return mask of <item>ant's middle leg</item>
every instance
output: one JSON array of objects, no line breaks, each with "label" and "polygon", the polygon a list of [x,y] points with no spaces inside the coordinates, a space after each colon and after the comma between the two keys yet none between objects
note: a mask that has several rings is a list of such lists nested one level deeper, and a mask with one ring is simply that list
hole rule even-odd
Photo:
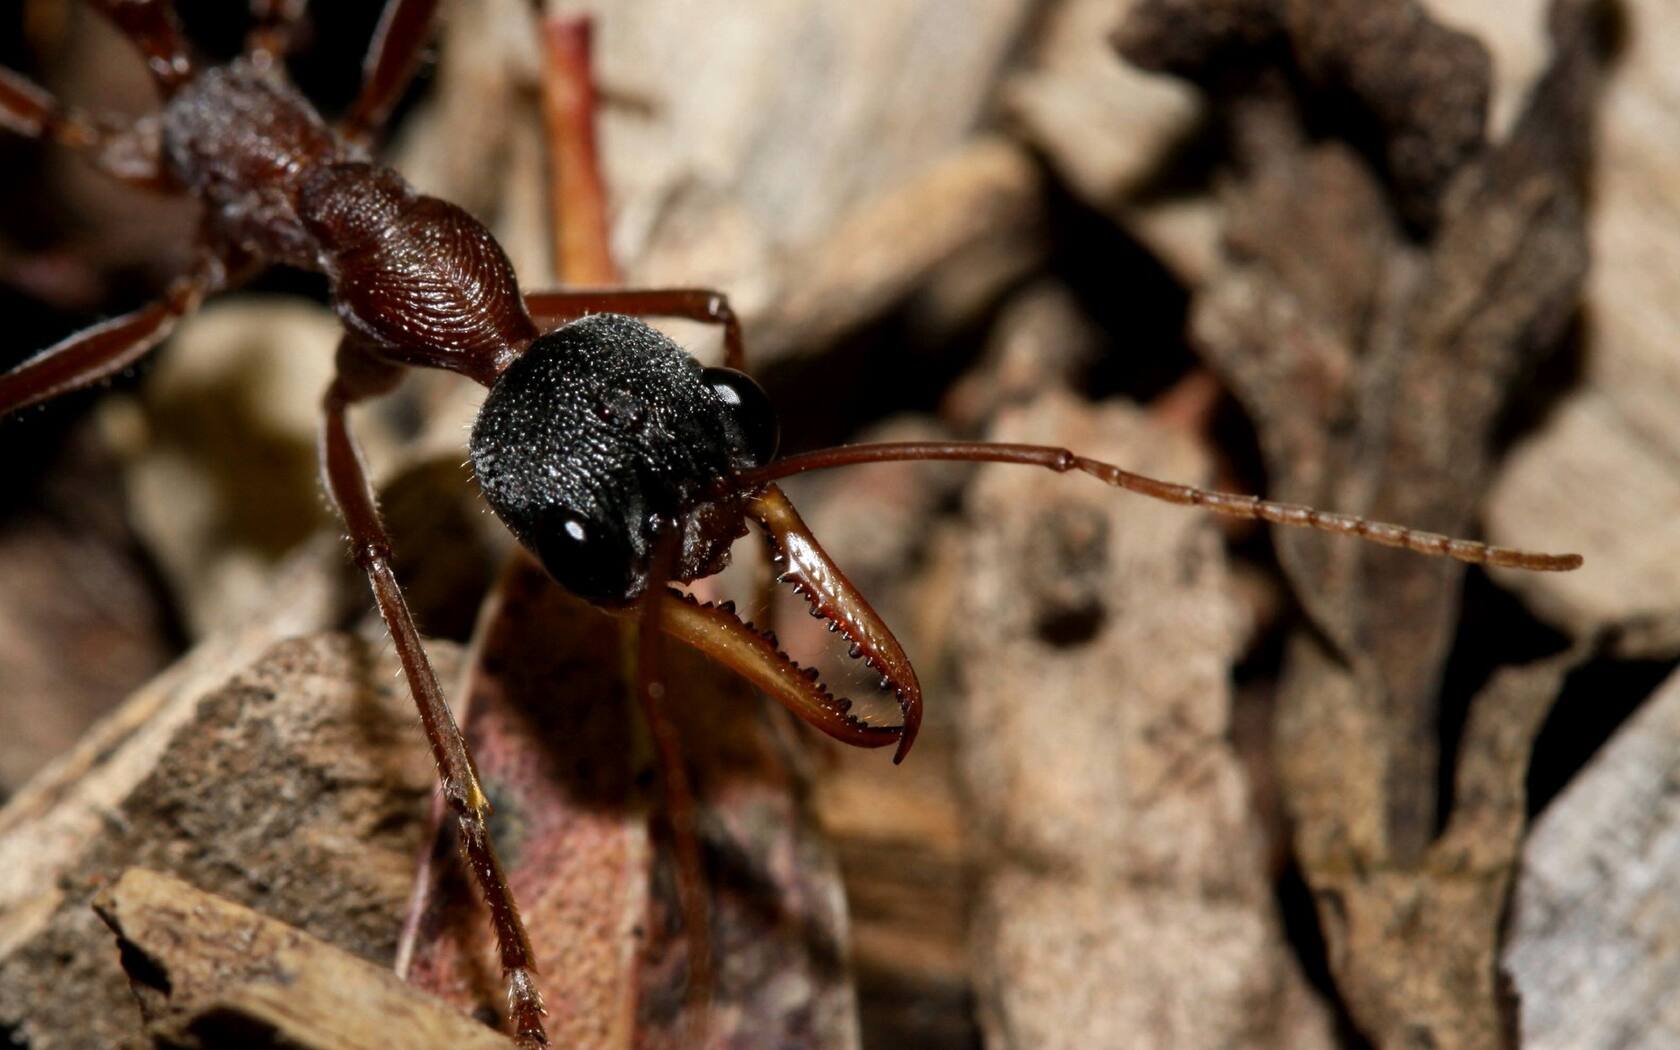
[{"label": "ant's middle leg", "polygon": [[456,819],[461,847],[491,913],[515,1032],[524,1047],[547,1046],[542,998],[535,983],[533,951],[487,830],[491,805],[481,786],[464,738],[450,711],[391,566],[392,552],[356,442],[348,427],[347,410],[352,403],[389,391],[401,376],[398,368],[372,358],[347,339],[340,347],[338,373],[325,398],[319,454],[329,495],[346,527],[356,563],[367,574],[379,611],[387,626],[429,741],[445,798]]},{"label": "ant's middle leg", "polygon": [[176,281],[164,298],[133,312],[114,318],[72,335],[0,375],[0,416],[95,384],[116,375],[135,364],[172,332],[181,318],[193,310],[218,283],[213,267],[206,266],[193,276]]},{"label": "ant's middle leg", "polygon": [[539,327],[544,329],[594,313],[608,312],[647,317],[670,317],[723,326],[724,331],[725,365],[741,371],[746,371],[745,351],[740,322],[723,293],[707,289],[680,288],[676,289],[570,290],[529,293],[525,297],[526,308]]},{"label": "ant's middle leg", "polygon": [[655,574],[637,617],[636,697],[653,744],[665,791],[667,818],[677,870],[676,886],[689,958],[687,991],[691,1026],[684,1040],[687,1045],[702,1046],[712,992],[713,970],[708,897],[699,829],[699,820],[695,789],[685,760],[679,731],[664,709],[667,690],[663,674],[663,612],[667,602],[665,595],[675,551],[674,537],[667,538],[656,551]]}]

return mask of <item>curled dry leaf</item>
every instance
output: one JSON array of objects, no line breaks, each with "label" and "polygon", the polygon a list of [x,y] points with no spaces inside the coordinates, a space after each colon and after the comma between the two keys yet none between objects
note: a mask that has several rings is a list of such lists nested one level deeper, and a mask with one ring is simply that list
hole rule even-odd
[{"label": "curled dry leaf", "polygon": [[1680,114],[1671,103],[1680,88],[1680,71],[1670,59],[1680,45],[1680,23],[1664,3],[1632,0],[1621,5],[1624,23],[1615,76],[1606,84],[1602,124],[1593,165],[1594,207],[1588,225],[1594,267],[1588,277],[1578,384],[1515,450],[1489,495],[1488,528],[1496,542],[1520,533],[1548,543],[1566,539],[1594,552],[1590,571],[1552,579],[1513,578],[1509,581],[1543,616],[1577,633],[1612,628],[1627,655],[1666,658],[1680,651],[1680,579],[1673,554],[1680,542],[1672,509],[1680,499],[1680,473],[1675,466],[1680,437],[1673,408],[1680,391],[1674,333],[1680,330],[1680,160]]},{"label": "curled dry leaf", "polygon": [[1175,73],[1222,93],[1234,89],[1287,54],[1297,71],[1317,90],[1341,95],[1368,114],[1384,140],[1387,174],[1396,189],[1396,204],[1410,219],[1432,223],[1441,195],[1460,167],[1483,149],[1487,103],[1491,90],[1491,63],[1482,43],[1433,19],[1425,5],[1412,0],[1320,0],[1310,3],[1276,0],[1136,0],[1114,40],[1122,55],[1143,68]]},{"label": "curled dry leaf", "polygon": [[[1599,80],[1607,54],[1602,5],[1583,1],[1553,4],[1553,60],[1507,140],[1484,147],[1461,120],[1415,120],[1441,106],[1461,114],[1481,108],[1487,69],[1464,48],[1424,49],[1446,31],[1423,26],[1415,5],[1400,0],[1371,6],[1219,4],[1200,11],[1168,2],[1140,6],[1119,39],[1128,58],[1206,78],[1213,58],[1251,70],[1245,78],[1218,80],[1239,173],[1226,186],[1228,263],[1193,299],[1192,335],[1254,419],[1274,490],[1282,497],[1454,533],[1465,532],[1493,469],[1494,436],[1514,386],[1552,349],[1574,309],[1586,266],[1583,179]],[[1501,824],[1502,854],[1485,862],[1480,901],[1450,901],[1451,833],[1434,843],[1439,676],[1453,633],[1461,568],[1296,534],[1276,535],[1279,557],[1313,626],[1289,640],[1279,701],[1277,756],[1300,864],[1318,899],[1338,984],[1358,1024],[1380,1044],[1484,1045],[1500,1033],[1493,952],[1517,832]],[[1346,145],[1308,139],[1296,88],[1265,70],[1277,56],[1257,49],[1269,32],[1286,33],[1309,92],[1347,91],[1367,105],[1390,136],[1387,171],[1374,172]],[[1424,907],[1441,894],[1434,932],[1442,958],[1478,975],[1447,987],[1401,978],[1392,963],[1410,952],[1383,940],[1396,909]],[[1408,149],[1409,127],[1443,135],[1423,176],[1407,182],[1395,151]],[[1415,218],[1427,209],[1434,233],[1420,246],[1389,218],[1395,208]],[[1436,74],[1438,93],[1402,74],[1376,76],[1381,65]],[[1362,30],[1389,19],[1414,25],[1409,32],[1378,40]],[[1527,738],[1500,752],[1520,784]],[[1373,89],[1417,109],[1397,124]],[[1533,687],[1555,691],[1556,668]]]}]

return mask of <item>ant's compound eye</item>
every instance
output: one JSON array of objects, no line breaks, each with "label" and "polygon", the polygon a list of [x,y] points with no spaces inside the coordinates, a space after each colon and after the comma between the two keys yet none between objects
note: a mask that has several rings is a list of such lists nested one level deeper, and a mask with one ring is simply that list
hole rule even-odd
[{"label": "ant's compound eye", "polygon": [[721,367],[708,367],[703,372],[704,381],[726,406],[744,441],[744,448],[752,458],[752,466],[764,465],[773,459],[779,446],[779,420],[767,395],[756,381],[742,371]]},{"label": "ant's compound eye", "polygon": [[546,517],[541,528],[533,538],[536,551],[550,575],[565,588],[585,600],[604,605],[619,605],[633,599],[632,591],[637,584],[636,555],[628,539],[611,527],[593,521],[572,511],[558,511]]}]

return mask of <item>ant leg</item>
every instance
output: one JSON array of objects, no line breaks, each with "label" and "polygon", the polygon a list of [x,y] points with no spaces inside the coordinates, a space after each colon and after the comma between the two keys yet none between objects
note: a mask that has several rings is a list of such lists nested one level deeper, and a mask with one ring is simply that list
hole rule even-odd
[{"label": "ant leg", "polygon": [[465,741],[449,709],[391,566],[391,548],[346,417],[348,405],[391,388],[400,376],[399,370],[358,353],[348,341],[340,347],[338,374],[323,400],[324,420],[319,451],[328,492],[348,532],[354,559],[367,575],[380,612],[388,628],[432,750],[444,797],[456,816],[462,849],[492,915],[513,1025],[522,1046],[547,1046],[543,1002],[534,980],[533,953],[519,913],[495,853],[487,826],[491,805],[481,787]]},{"label": "ant leg", "polygon": [[543,63],[542,95],[550,178],[551,231],[555,271],[568,283],[589,286],[616,286],[623,282],[610,250],[607,197],[597,142],[597,95],[592,70],[592,18],[587,15],[552,14],[541,19]]},{"label": "ant leg", "polygon": [[176,281],[164,298],[131,313],[98,324],[72,335],[0,375],[0,416],[103,381],[128,369],[168,336],[182,317],[196,308],[216,281],[206,270],[196,275]]},{"label": "ant leg", "polygon": [[116,121],[97,118],[62,105],[48,91],[13,71],[0,67],[0,128],[28,138],[49,140],[87,155],[101,171],[125,183],[149,189],[166,189],[168,181],[163,171],[155,142]]},{"label": "ant leg", "polygon": [[986,442],[904,442],[842,446],[798,454],[740,474],[731,483],[746,490],[805,471],[871,462],[923,460],[943,460],[1009,463],[1036,466],[1062,473],[1078,470],[1114,487],[1173,504],[1200,508],[1223,515],[1351,536],[1384,546],[1401,548],[1424,555],[1452,558],[1463,562],[1534,571],[1571,571],[1583,565],[1579,554],[1552,554],[1495,546],[1300,505],[1264,500],[1255,496],[1217,492],[1151,478],[1056,447]]},{"label": "ant leg", "polygon": [[666,586],[676,547],[668,539],[656,556],[658,569],[639,612],[637,639],[637,699],[654,745],[663,781],[667,813],[677,867],[676,885],[689,958],[687,990],[691,1021],[685,1045],[704,1046],[704,1029],[713,981],[709,910],[699,833],[697,805],[678,730],[663,710],[667,690],[663,679],[661,655]]},{"label": "ant leg", "polygon": [[746,371],[744,344],[740,323],[725,294],[711,289],[683,289],[570,290],[529,293],[525,296],[526,308],[540,327],[550,327],[594,313],[611,312],[640,316],[670,317],[723,326],[726,366]]},{"label": "ant leg", "polygon": [[251,0],[252,25],[246,36],[246,53],[261,62],[272,63],[285,57],[292,43],[292,36],[297,24],[302,18],[307,7],[307,0]]},{"label": "ant leg", "polygon": [[340,123],[340,133],[354,141],[364,141],[382,126],[418,67],[422,49],[430,35],[439,0],[387,0],[363,65],[363,85],[360,93]]}]

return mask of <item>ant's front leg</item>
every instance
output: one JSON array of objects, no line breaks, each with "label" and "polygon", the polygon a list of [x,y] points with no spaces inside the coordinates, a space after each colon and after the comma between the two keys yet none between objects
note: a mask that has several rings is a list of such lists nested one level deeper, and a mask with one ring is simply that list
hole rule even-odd
[{"label": "ant's front leg", "polygon": [[684,1045],[704,1046],[713,981],[710,916],[694,786],[686,764],[680,734],[664,708],[667,691],[663,674],[662,648],[667,587],[676,549],[674,534],[660,543],[655,560],[655,574],[637,615],[636,698],[651,737],[665,790],[666,813],[678,875],[676,885],[688,953],[688,1004],[691,1010]]},{"label": "ant's front leg", "polygon": [[164,298],[140,309],[77,332],[0,375],[0,416],[106,380],[134,365],[172,332],[181,318],[196,308],[206,294],[221,284],[220,264],[206,263],[194,275],[176,281]]},{"label": "ant's front leg", "polygon": [[724,293],[708,289],[680,288],[675,289],[571,290],[529,293],[524,297],[527,310],[540,328],[545,329],[595,313],[609,312],[641,317],[667,317],[723,326],[724,331],[725,366],[741,371],[747,370],[741,325]]},{"label": "ant's front leg", "polygon": [[348,531],[354,560],[367,574],[381,615],[388,628],[433,753],[444,796],[456,818],[463,851],[491,913],[515,1031],[523,1046],[547,1046],[543,1001],[535,984],[533,955],[529,940],[490,838],[487,823],[491,806],[480,784],[464,738],[451,713],[391,567],[392,552],[359,451],[347,424],[347,409],[353,403],[390,390],[401,377],[399,368],[376,359],[347,338],[339,349],[338,373],[323,400],[324,418],[319,451],[328,492]]}]

